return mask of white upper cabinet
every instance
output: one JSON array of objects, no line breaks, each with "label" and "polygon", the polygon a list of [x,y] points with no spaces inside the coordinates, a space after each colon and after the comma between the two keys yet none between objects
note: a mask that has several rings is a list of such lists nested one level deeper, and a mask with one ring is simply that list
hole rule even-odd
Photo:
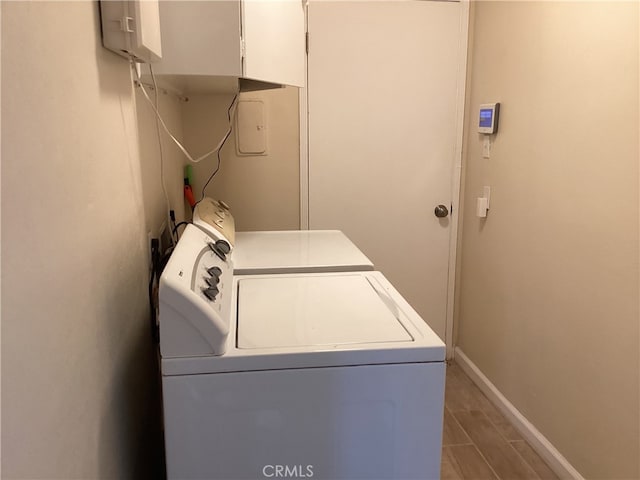
[{"label": "white upper cabinet", "polygon": [[160,2],[160,18],[163,55],[161,61],[153,65],[154,72],[188,91],[207,91],[225,89],[237,84],[237,79],[241,78],[283,85],[304,86],[305,35],[304,8],[302,0],[222,0],[194,1],[169,0]]},{"label": "white upper cabinet", "polygon": [[243,0],[242,4],[243,12],[243,33],[245,44],[244,76],[251,79],[271,81],[294,86],[304,86],[305,71],[304,67],[305,53],[305,33],[304,8],[301,0]]}]

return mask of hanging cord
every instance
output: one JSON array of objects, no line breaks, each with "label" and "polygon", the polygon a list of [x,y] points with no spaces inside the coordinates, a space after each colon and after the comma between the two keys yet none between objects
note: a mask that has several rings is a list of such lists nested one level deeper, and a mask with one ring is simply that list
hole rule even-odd
[{"label": "hanging cord", "polygon": [[160,119],[159,106],[159,98],[157,85],[154,76],[152,76],[154,92],[155,108],[156,115],[155,116],[155,123],[159,147],[160,165],[160,170],[161,184],[166,203],[166,210],[169,215],[172,210],[166,186],[164,172],[164,153],[161,135],[159,117]]},{"label": "hanging cord", "polygon": [[185,221],[183,221],[176,224],[173,229],[173,234],[176,235],[177,235],[179,227],[184,225],[185,227],[193,222]]},{"label": "hanging cord", "polygon": [[[138,84],[144,96],[151,106],[156,115],[157,118],[164,130],[188,159],[191,163],[198,163],[213,154],[219,152],[230,134],[232,129],[231,122],[231,110],[233,106],[234,113],[239,91],[235,94],[234,99],[229,109],[229,124],[227,132],[215,148],[195,159],[190,154],[180,142],[169,130],[166,124],[160,115],[156,107],[147,92],[136,68],[134,68],[138,82]],[[156,81],[151,65],[149,65],[150,69],[150,72],[156,92],[157,92]]]},{"label": "hanging cord", "polygon": [[221,164],[221,151],[227,140],[232,132],[232,118],[235,113],[235,105],[237,105],[236,101],[238,97],[238,93],[236,93],[228,109],[228,121],[229,127],[223,139],[217,152],[217,164],[215,169],[209,177],[202,189],[201,197],[198,203],[202,201],[205,197],[205,191],[208,185],[218,172],[220,168]]}]

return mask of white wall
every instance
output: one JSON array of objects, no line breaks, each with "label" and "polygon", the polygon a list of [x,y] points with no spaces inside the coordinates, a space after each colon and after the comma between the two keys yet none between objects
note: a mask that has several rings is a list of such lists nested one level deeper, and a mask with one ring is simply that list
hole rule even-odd
[{"label": "white wall", "polygon": [[[635,2],[476,2],[467,128],[463,226],[457,310],[459,346],[501,392],[532,422],[587,479],[640,478],[639,457],[639,207],[639,4]],[[475,129],[479,103],[502,101],[500,125],[489,160],[482,158],[482,139]],[[492,186],[491,209],[486,220],[475,217],[475,201],[484,185]]]},{"label": "white wall", "polygon": [[154,416],[158,395],[153,367],[154,353],[149,339],[147,295],[147,243],[141,162],[139,158],[133,95],[128,62],[101,47],[98,2],[2,2],[2,478],[158,478],[158,424]]},{"label": "white wall", "polygon": [[[299,228],[300,209],[299,204],[299,157],[298,88],[288,88],[242,93],[240,99],[258,99],[265,103],[268,154],[263,156],[237,156],[236,151],[236,138],[234,130],[222,150],[220,170],[207,187],[206,195],[223,200],[231,206],[238,231],[257,230],[287,230]],[[227,109],[234,95],[193,95],[182,107],[185,146],[193,156],[200,156],[213,148],[227,130]],[[195,185],[193,190],[197,200],[201,198],[203,186],[217,164],[216,155],[212,156],[194,166]]]},{"label": "white wall", "polygon": [[[161,127],[156,125],[156,117],[151,106],[138,86],[135,93],[136,114],[138,131],[140,141],[139,145],[142,176],[142,188],[145,211],[145,229],[154,237],[159,237],[162,227],[169,223],[167,216],[169,209],[173,209],[176,216],[176,223],[185,219],[185,205],[183,189],[184,167],[187,161],[184,155]],[[182,105],[184,97],[163,89],[158,88],[158,110],[169,130],[180,142],[183,138],[182,125]],[[145,87],[151,101],[155,102],[154,90],[147,84]],[[164,186],[166,190],[166,197],[163,191],[161,171],[164,171]]]},{"label": "white wall", "polygon": [[[97,2],[2,2],[2,298],[2,478],[160,478],[162,451],[154,350],[149,335],[147,231],[156,236],[166,219],[166,203],[161,186],[159,148],[154,116],[139,90],[133,91],[128,61],[102,48]],[[270,149],[269,157],[235,157],[235,136],[226,144],[222,170],[207,193],[225,199],[234,207],[239,229],[297,228],[299,219],[297,89],[249,94],[267,103]],[[226,115],[227,98],[193,100],[185,105],[174,95],[160,94],[160,111],[177,138],[183,137],[183,122],[191,134],[189,148],[207,147],[222,134],[212,119]],[[184,157],[163,132],[164,171],[168,197],[179,222],[186,214],[182,191]],[[213,166],[212,158],[196,184]],[[199,106],[203,117],[189,116]]]}]

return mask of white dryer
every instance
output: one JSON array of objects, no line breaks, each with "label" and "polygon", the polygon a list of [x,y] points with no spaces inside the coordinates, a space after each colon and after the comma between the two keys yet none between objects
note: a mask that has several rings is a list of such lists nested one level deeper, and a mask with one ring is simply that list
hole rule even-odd
[{"label": "white dryer", "polygon": [[162,276],[160,284],[160,329],[167,471],[169,479],[249,479],[283,477],[330,479],[439,479],[442,426],[444,403],[445,345],[378,271],[270,274],[233,276],[232,260],[216,253],[210,236],[193,226],[187,226]]},{"label": "white dryer", "polygon": [[209,234],[216,240],[228,242],[234,265],[234,274],[241,275],[268,273],[337,272],[344,271],[374,271],[373,263],[341,232],[336,230],[303,230],[279,231],[236,232],[234,218],[228,206],[223,202],[205,197],[195,208],[193,218],[194,224]]},{"label": "white dryer", "polygon": [[373,264],[340,230],[301,230],[293,231],[235,232],[236,245],[233,252],[234,274],[241,275],[267,273],[339,272],[348,271],[374,271]]}]

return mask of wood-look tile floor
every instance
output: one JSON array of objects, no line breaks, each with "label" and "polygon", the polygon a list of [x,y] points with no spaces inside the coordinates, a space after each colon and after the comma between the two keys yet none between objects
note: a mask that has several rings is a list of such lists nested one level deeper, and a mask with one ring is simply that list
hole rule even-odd
[{"label": "wood-look tile floor", "polygon": [[454,361],[447,367],[441,475],[441,480],[482,479],[517,480],[537,480],[558,479],[556,475],[505,418],[473,383]]}]

